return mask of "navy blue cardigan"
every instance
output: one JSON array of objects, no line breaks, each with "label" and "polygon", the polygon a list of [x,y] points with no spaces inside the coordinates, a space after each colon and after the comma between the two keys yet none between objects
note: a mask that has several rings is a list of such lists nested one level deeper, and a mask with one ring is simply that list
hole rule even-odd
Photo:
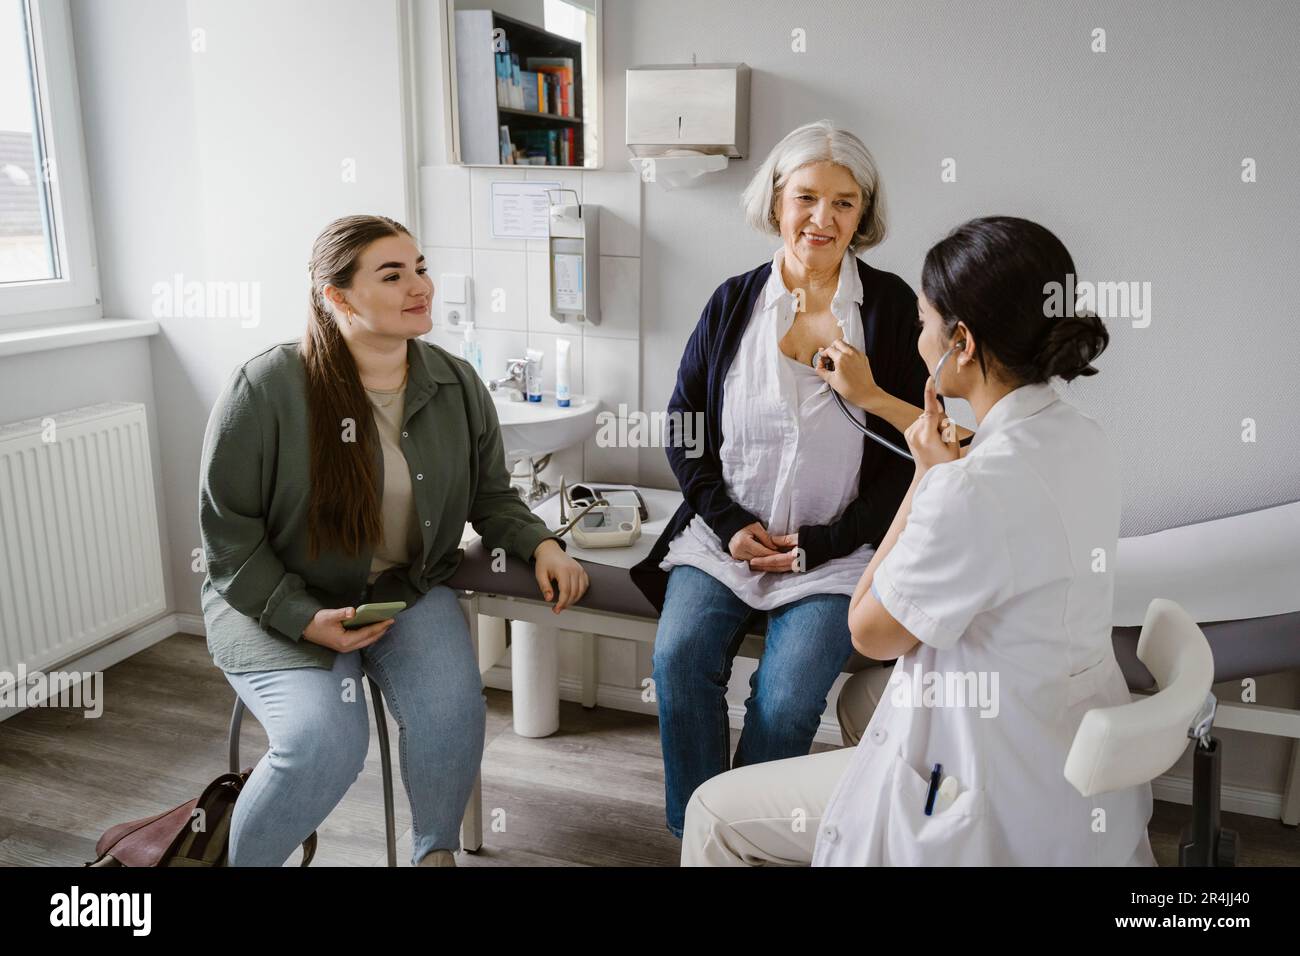
[{"label": "navy blue cardigan", "polygon": [[[770,260],[749,272],[726,280],[715,290],[686,345],[668,410],[684,415],[704,412],[704,435],[692,434],[693,441],[703,441],[703,454],[690,459],[670,416],[665,436],[667,456],[685,499],[646,559],[630,569],[631,578],[656,608],[662,612],[668,575],[658,568],[672,541],[699,513],[726,549],[735,532],[759,519],[731,498],[722,476],[720,457],[723,384],[757,300],[771,274]],[[917,351],[917,299],[905,280],[856,260],[864,293],[860,309],[866,352],[875,380],[887,393],[921,407],[928,372]],[[866,542],[879,546],[910,484],[914,466],[864,435],[858,496],[832,524],[799,527],[799,545],[805,554],[805,571],[852,552]],[[880,417],[868,416],[867,426],[902,445],[902,436]]]}]

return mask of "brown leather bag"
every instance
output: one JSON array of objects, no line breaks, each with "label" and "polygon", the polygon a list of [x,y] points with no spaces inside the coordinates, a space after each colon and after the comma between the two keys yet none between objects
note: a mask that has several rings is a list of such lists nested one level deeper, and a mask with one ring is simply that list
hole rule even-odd
[{"label": "brown leather bag", "polygon": [[[199,797],[157,815],[113,826],[104,833],[96,844],[97,859],[84,866],[170,867],[174,866],[211,867],[228,866],[229,828],[236,800],[253,769],[249,768],[238,774],[226,772],[210,783]],[[308,866],[316,851],[317,835],[314,831],[303,843],[302,866]]]}]

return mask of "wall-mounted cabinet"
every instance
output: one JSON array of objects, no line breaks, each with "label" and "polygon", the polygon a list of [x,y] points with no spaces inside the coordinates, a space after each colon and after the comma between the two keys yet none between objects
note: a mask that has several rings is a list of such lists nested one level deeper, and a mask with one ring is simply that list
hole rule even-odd
[{"label": "wall-mounted cabinet", "polygon": [[447,20],[450,52],[447,88],[452,91],[448,104],[451,130],[450,161],[467,165],[531,165],[592,168],[600,165],[598,135],[599,81],[599,0],[498,0],[484,7],[481,0],[454,0]]}]

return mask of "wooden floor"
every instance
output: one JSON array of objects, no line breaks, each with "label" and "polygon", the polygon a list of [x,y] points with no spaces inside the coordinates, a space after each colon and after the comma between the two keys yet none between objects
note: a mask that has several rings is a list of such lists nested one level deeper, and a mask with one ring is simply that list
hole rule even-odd
[{"label": "wooden floor", "polygon": [[[0,866],[79,865],[94,858],[94,842],[108,826],[159,812],[190,799],[226,767],[226,733],[234,692],[212,663],[202,639],[179,634],[111,668],[104,676],[104,715],[93,720],[67,709],[33,708],[0,723]],[[490,689],[484,760],[484,847],[478,854],[459,854],[459,866],[676,865],[680,846],[664,827],[662,766],[656,720],[646,715],[561,703],[561,731],[545,739],[521,738],[511,731],[510,694]],[[379,866],[385,858],[379,752],[372,721],[372,743],[363,775],[321,827],[316,865]],[[1255,817],[1226,813],[1224,825],[1239,830],[1242,865],[1300,865],[1300,831]],[[1148,831],[1160,865],[1176,864],[1178,832],[1189,817],[1189,807],[1158,802]],[[400,779],[395,779],[400,866],[410,865],[410,813]],[[266,737],[250,716],[242,733],[243,764],[251,766],[266,748]],[[390,732],[395,752],[397,727],[389,717]]]}]

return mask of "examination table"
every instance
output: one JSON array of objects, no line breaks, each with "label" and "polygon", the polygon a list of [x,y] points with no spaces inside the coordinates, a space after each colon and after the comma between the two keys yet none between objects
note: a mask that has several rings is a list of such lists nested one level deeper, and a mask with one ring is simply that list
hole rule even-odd
[{"label": "examination table", "polygon": [[[1114,562],[1117,578],[1113,636],[1117,658],[1132,691],[1151,690],[1154,679],[1136,656],[1137,637],[1150,600],[1161,597],[1176,601],[1200,624],[1215,657],[1215,682],[1255,678],[1300,667],[1300,501],[1121,540]],[[560,689],[557,642],[559,631],[580,635],[583,667],[576,695],[587,708],[597,705],[596,635],[653,643],[658,613],[631,580],[627,569],[581,560],[591,582],[582,600],[557,616],[541,598],[531,567],[510,558],[498,571],[478,538],[466,545],[464,559],[448,585],[463,592],[468,609],[484,617],[510,620],[512,651],[511,680],[516,732],[524,736],[544,736],[557,730]],[[1214,726],[1300,739],[1300,709],[1237,702],[1224,696]],[[1293,744],[1287,785],[1278,815],[1288,826],[1300,823],[1300,745]],[[760,656],[765,614],[756,613],[740,656]],[[636,689],[610,689],[612,697],[640,696],[646,710],[653,713],[653,698]],[[662,497],[650,501],[651,518],[661,520],[672,501]],[[843,664],[848,673],[874,664],[854,652]]]}]

